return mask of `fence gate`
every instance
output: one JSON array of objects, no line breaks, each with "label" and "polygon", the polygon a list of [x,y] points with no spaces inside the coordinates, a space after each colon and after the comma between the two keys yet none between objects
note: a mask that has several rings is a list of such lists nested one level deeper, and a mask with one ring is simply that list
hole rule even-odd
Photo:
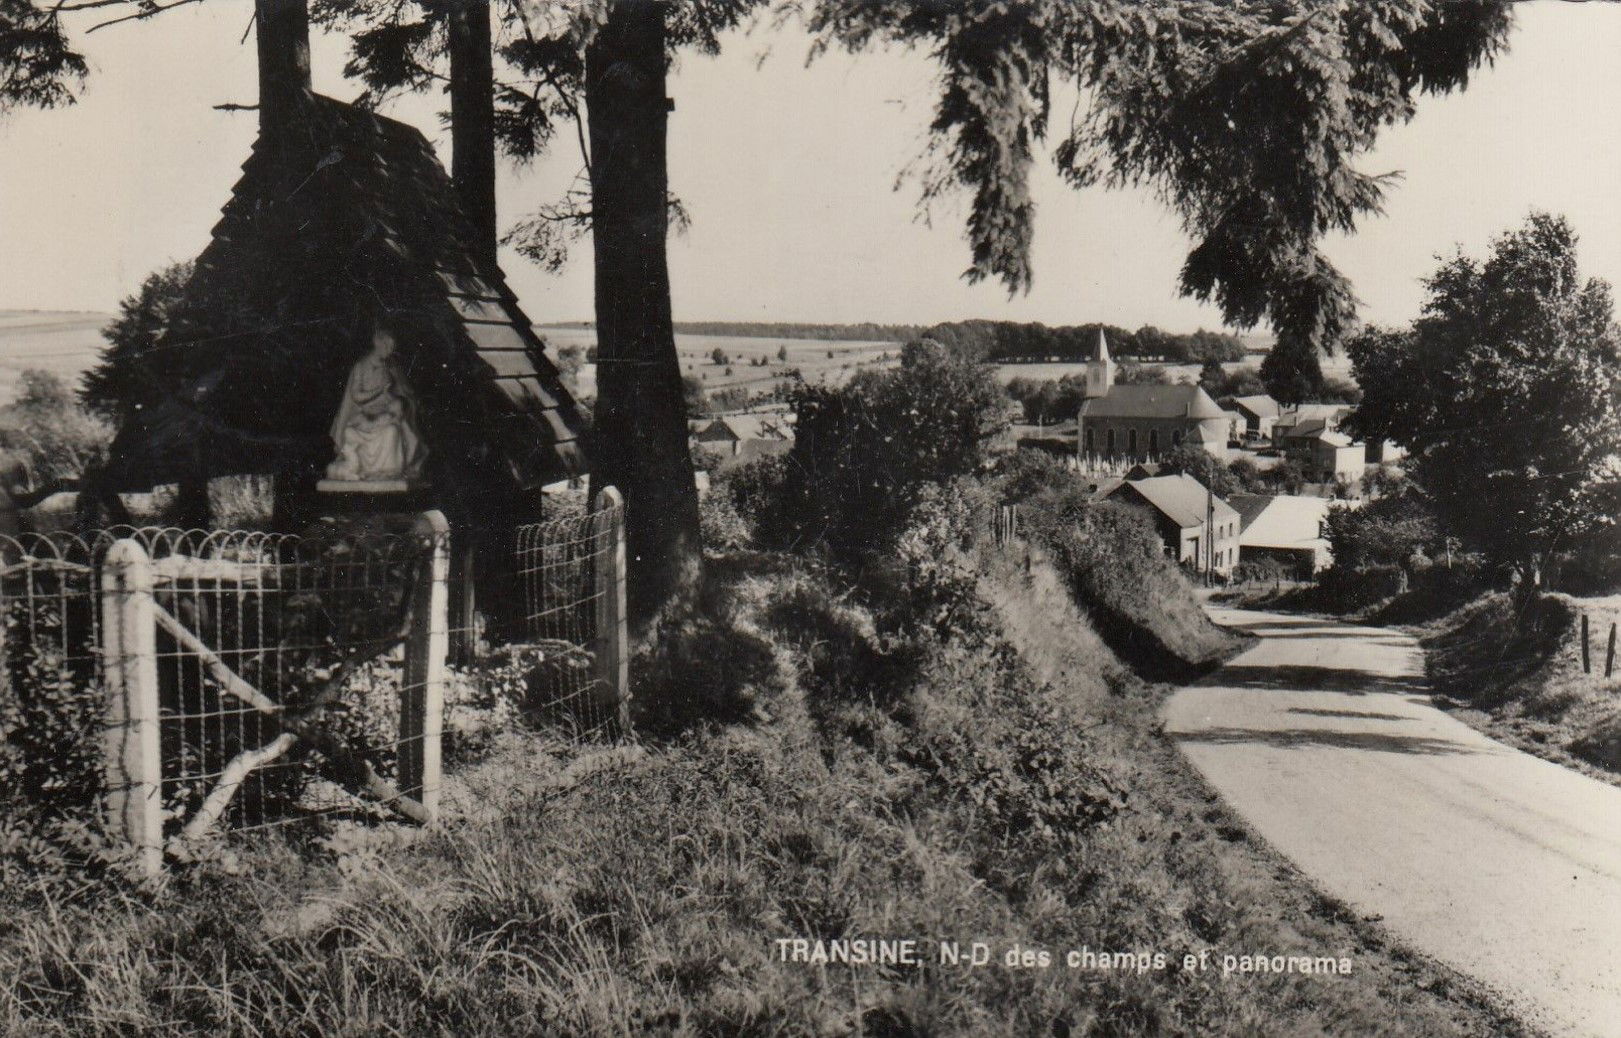
[{"label": "fence gate", "polygon": [[[465,705],[472,694],[519,695],[530,718],[579,741],[629,734],[623,502],[612,488],[601,493],[596,510],[517,528],[509,569],[522,593],[521,629],[451,665],[447,657],[452,634],[479,643],[478,625],[450,630],[450,538],[443,515],[425,512],[408,535],[389,536],[332,529],[299,537],[258,532],[120,528],[82,540],[68,534],[0,540],[0,716],[71,690],[92,712],[68,725],[50,714],[22,732],[38,759],[69,759],[77,769],[66,782],[54,774],[27,792],[58,814],[99,815],[157,871],[165,854],[216,828],[253,829],[338,812],[353,816],[400,816],[426,824],[438,818],[447,698]],[[510,666],[500,681],[479,683],[492,656]],[[0,740],[19,734],[0,727]]]},{"label": "fence gate", "polygon": [[102,563],[101,609],[108,711],[107,779],[109,819],[157,867],[165,819],[183,820],[175,839],[184,843],[227,821],[235,830],[277,824],[320,813],[384,809],[430,824],[438,815],[448,602],[448,535],[442,514],[422,515],[411,536],[299,537],[243,532],[144,531],[111,544]]}]

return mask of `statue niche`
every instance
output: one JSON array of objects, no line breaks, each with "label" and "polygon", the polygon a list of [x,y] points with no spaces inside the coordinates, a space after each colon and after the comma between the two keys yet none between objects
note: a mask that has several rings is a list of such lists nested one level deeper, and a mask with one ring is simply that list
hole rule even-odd
[{"label": "statue niche", "polygon": [[318,488],[331,491],[404,491],[419,484],[426,450],[416,426],[416,403],[395,355],[396,337],[385,327],[374,331],[371,351],[354,365],[349,374],[342,401],[330,431],[336,454]]}]

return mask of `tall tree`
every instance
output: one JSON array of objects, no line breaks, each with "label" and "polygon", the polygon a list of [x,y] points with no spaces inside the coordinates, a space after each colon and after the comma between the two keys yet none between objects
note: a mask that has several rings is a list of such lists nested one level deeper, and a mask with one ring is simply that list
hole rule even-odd
[{"label": "tall tree", "polygon": [[108,343],[99,360],[82,378],[79,397],[90,409],[121,422],[137,409],[152,406],[172,392],[183,377],[175,370],[173,350],[167,356],[156,347],[167,330],[194,268],[190,261],[170,265],[147,276],[136,292],[119,303],[119,314],[101,333]]},{"label": "tall tree", "polygon": [[645,621],[655,607],[696,584],[701,557],[696,490],[687,438],[685,405],[674,339],[666,248],[667,216],[666,128],[670,102],[666,94],[666,5],[658,0],[617,0],[586,48],[585,82],[592,160],[590,171],[598,348],[593,483],[627,488],[627,550],[634,561],[630,586]]},{"label": "tall tree", "polygon": [[74,88],[87,74],[88,66],[82,55],[72,48],[61,20],[61,12],[53,7],[36,5],[32,0],[0,0],[0,115],[18,106],[53,107],[73,103]]},{"label": "tall tree", "polygon": [[[1182,292],[1219,304],[1228,322],[1245,328],[1267,319],[1281,338],[1273,368],[1309,382],[1318,351],[1335,347],[1355,320],[1351,286],[1317,248],[1322,234],[1353,230],[1358,216],[1377,209],[1389,180],[1354,168],[1383,127],[1411,117],[1417,94],[1459,89],[1476,66],[1500,50],[1511,22],[1507,0],[1304,0],[1031,0],[1021,3],[922,3],[915,0],[778,0],[781,10],[801,14],[823,47],[862,49],[887,43],[925,49],[941,68],[941,86],[921,178],[923,206],[957,190],[968,192],[969,281],[998,278],[1014,293],[1029,288],[1034,217],[1029,170],[1048,131],[1054,79],[1071,83],[1087,102],[1053,151],[1060,170],[1076,187],[1146,185],[1179,213],[1194,243],[1180,276]],[[597,64],[651,76],[649,43],[655,34],[647,0],[595,0],[566,6],[531,0],[499,0],[495,49],[513,78],[496,71],[495,130],[510,154],[527,159],[546,149],[560,125],[584,126],[590,48],[599,31],[611,38],[596,50]],[[619,202],[658,208],[613,215],[610,250],[635,248],[659,255],[615,258],[654,273],[664,268],[662,232],[672,216],[670,197],[652,200],[641,181],[662,178],[663,161],[648,159],[648,148],[663,148],[664,126],[604,79],[596,96],[633,122],[611,129],[594,113],[590,137],[634,145],[634,174],[596,170],[621,156],[583,155],[582,188],[536,209],[516,242],[549,267],[562,263],[568,241],[608,212],[594,192],[610,179],[628,185]],[[605,438],[632,435],[607,447],[616,478],[649,477],[648,502],[679,505],[670,514],[632,518],[636,567],[668,571],[636,580],[646,590],[677,588],[696,567],[696,520],[687,508],[685,448],[628,430],[624,417],[661,404],[638,378],[612,379],[597,401]],[[444,51],[443,9],[388,0],[320,0],[315,16],[356,33],[352,70],[379,89],[420,88],[442,79],[433,64]],[[649,376],[678,383],[664,305],[598,288],[599,325],[612,322],[635,353],[608,364],[647,364]],[[693,0],[661,7],[663,49],[717,50],[720,36],[765,0]],[[30,10],[27,25],[49,58],[24,89],[7,88],[25,104],[56,100],[76,72],[53,18]],[[0,35],[0,70],[27,65],[35,43]],[[128,0],[131,17],[150,17],[168,4]],[[650,412],[658,436],[677,437],[676,425]],[[634,517],[642,486],[624,486]],[[659,603],[643,597],[636,608],[645,616]]]},{"label": "tall tree", "polygon": [[1540,213],[1495,241],[1484,263],[1458,254],[1429,277],[1423,313],[1408,329],[1369,329],[1348,343],[1348,351],[1365,394],[1351,426],[1368,439],[1389,439],[1410,448],[1415,479],[1426,491],[1446,531],[1519,573],[1524,588],[1542,586],[1550,576],[1550,561],[1583,534],[1621,515],[1621,348],[1609,286],[1601,280],[1580,280],[1575,235],[1565,219]]},{"label": "tall tree", "polygon": [[450,74],[452,149],[452,177],[459,196],[478,237],[473,247],[480,262],[492,269],[497,266],[498,236],[494,87],[490,0],[449,0],[446,13]]},{"label": "tall tree", "polygon": [[1509,4],[1492,0],[1373,0],[1352,4],[1323,0],[1284,4],[1263,0],[1040,0],[1019,4],[918,4],[903,0],[802,0],[811,24],[826,45],[864,48],[879,40],[929,48],[941,67],[943,87],[931,128],[933,142],[923,178],[923,202],[960,187],[972,195],[967,231],[972,254],[967,279],[999,278],[1012,292],[1028,288],[1033,275],[1028,258],[1035,214],[1027,183],[1035,146],[1047,136],[1053,78],[1071,81],[1087,101],[1053,152],[1062,174],[1077,187],[1138,185],[1150,188],[1179,213],[1194,245],[1180,273],[1183,293],[1219,304],[1228,323],[1245,328],[1267,319],[1279,335],[1284,370],[1309,373],[1318,350],[1334,348],[1354,321],[1355,301],[1348,283],[1317,247],[1323,233],[1352,230],[1359,215],[1377,210],[1389,177],[1368,175],[1354,168],[1384,126],[1411,118],[1416,94],[1463,87],[1471,70],[1502,47],[1510,22]]}]

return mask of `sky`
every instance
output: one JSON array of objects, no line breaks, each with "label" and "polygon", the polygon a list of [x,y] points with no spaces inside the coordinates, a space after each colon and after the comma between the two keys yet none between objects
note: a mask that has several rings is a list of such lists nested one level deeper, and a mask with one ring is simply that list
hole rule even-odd
[{"label": "sky", "polygon": [[[1070,189],[1042,162],[1035,174],[1034,288],[1011,298],[998,284],[969,285],[959,278],[970,257],[961,233],[965,204],[942,206],[922,221],[916,209],[917,185],[901,176],[924,144],[936,83],[927,55],[903,51],[826,56],[806,67],[809,40],[794,30],[757,29],[729,37],[719,58],[684,54],[671,79],[670,180],[692,216],[692,229],[671,242],[672,293],[676,319],[923,323],[971,317],[1190,329],[1221,325],[1217,309],[1177,296],[1176,275],[1189,245],[1176,218],[1144,192]],[[215,111],[213,104],[256,100],[250,0],[209,0],[144,23],[122,24],[81,38],[93,70],[77,106],[0,117],[0,309],[112,309],[152,269],[199,253],[253,141],[254,113]],[[1621,283],[1621,122],[1613,115],[1621,87],[1621,6],[1539,1],[1521,4],[1509,51],[1458,95],[1420,99],[1416,118],[1387,132],[1359,165],[1367,172],[1401,171],[1382,216],[1365,219],[1357,234],[1328,241],[1327,252],[1355,284],[1366,321],[1394,324],[1412,319],[1422,300],[1421,278],[1458,245],[1475,255],[1534,208],[1566,214],[1579,232],[1585,271]],[[537,323],[592,317],[589,241],[561,275],[550,275],[508,250],[501,258],[510,283]],[[565,136],[552,155],[524,169],[504,168],[498,185],[503,228],[562,190],[581,167],[577,148]],[[316,90],[345,100],[360,91],[341,77],[345,42],[318,36],[312,60]],[[448,163],[449,141],[439,119],[444,99],[416,97],[387,110],[426,131]]]}]

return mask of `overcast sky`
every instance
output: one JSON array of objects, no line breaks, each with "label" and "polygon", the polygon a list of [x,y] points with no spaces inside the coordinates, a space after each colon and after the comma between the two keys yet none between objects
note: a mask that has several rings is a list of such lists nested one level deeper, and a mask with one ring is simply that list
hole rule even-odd
[{"label": "overcast sky", "polygon": [[[805,68],[806,38],[765,29],[731,39],[719,59],[685,55],[671,80],[670,181],[691,212],[694,227],[670,247],[676,319],[929,322],[973,316],[1066,323],[1100,320],[1131,327],[1151,322],[1177,331],[1220,324],[1216,310],[1177,297],[1174,279],[1188,246],[1176,219],[1143,194],[1069,190],[1044,164],[1038,172],[1034,289],[1011,300],[997,285],[968,286],[958,278],[968,261],[960,206],[935,212],[932,227],[915,219],[915,185],[892,186],[922,144],[934,87],[927,57],[903,52],[829,57]],[[62,111],[21,111],[0,123],[0,308],[109,310],[153,268],[200,251],[252,142],[255,116],[212,110],[218,102],[255,100],[253,40],[242,41],[252,0],[212,0],[153,20],[105,29],[84,41],[94,68],[79,105]],[[1404,171],[1383,216],[1366,221],[1358,236],[1330,243],[1330,253],[1355,283],[1369,321],[1405,321],[1414,315],[1435,256],[1459,244],[1475,252],[1535,207],[1567,214],[1580,234],[1586,271],[1621,281],[1621,60],[1621,5],[1523,3],[1509,52],[1458,96],[1422,99],[1414,122],[1390,131],[1361,165],[1367,172]],[[510,281],[537,322],[591,317],[589,242],[561,276],[549,276],[512,253],[502,257]],[[553,156],[527,170],[504,169],[500,188],[503,228],[565,185],[581,163],[566,139]],[[341,79],[342,40],[317,39],[314,58],[316,89],[346,100],[359,90]],[[427,131],[448,161],[448,140],[438,121],[439,99],[414,99],[389,110]]]}]

